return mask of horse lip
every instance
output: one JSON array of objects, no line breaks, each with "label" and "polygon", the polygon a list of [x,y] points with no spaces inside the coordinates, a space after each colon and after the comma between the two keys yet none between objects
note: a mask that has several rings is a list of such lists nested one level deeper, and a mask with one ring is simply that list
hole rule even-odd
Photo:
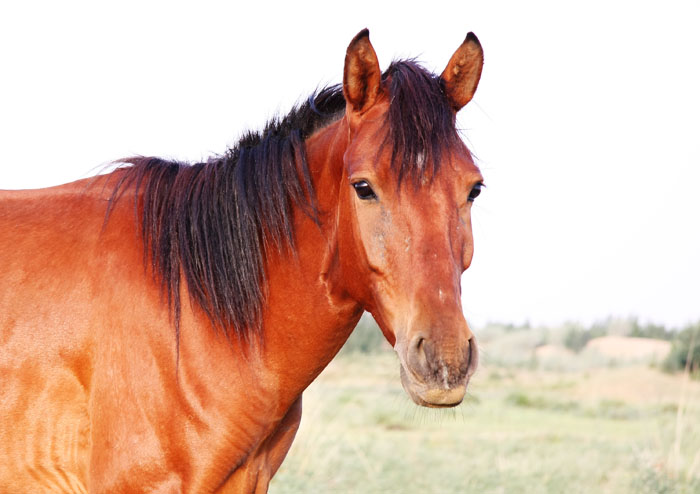
[{"label": "horse lip", "polygon": [[463,400],[466,393],[466,387],[459,386],[448,390],[440,389],[427,389],[422,395],[418,395],[420,405],[433,408],[445,408],[454,407],[460,404]]},{"label": "horse lip", "polygon": [[448,408],[457,406],[462,402],[466,393],[466,389],[470,379],[467,375],[463,383],[450,388],[442,388],[435,386],[429,386],[421,379],[416,379],[415,373],[401,365],[400,368],[401,381],[405,390],[416,404],[431,408]]}]

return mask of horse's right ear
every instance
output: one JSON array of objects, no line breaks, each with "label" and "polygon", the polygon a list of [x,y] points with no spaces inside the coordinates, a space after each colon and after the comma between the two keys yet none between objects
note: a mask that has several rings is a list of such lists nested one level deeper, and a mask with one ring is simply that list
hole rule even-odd
[{"label": "horse's right ear", "polygon": [[346,101],[346,111],[347,115],[362,114],[374,105],[380,93],[381,73],[377,56],[369,40],[369,29],[364,29],[354,37],[347,49],[345,60],[343,83],[343,91]]}]

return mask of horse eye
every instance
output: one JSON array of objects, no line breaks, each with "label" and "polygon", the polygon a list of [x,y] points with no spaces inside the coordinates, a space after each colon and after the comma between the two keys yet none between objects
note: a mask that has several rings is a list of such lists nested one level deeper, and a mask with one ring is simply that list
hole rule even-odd
[{"label": "horse eye", "polygon": [[483,185],[482,183],[476,183],[470,192],[468,200],[470,201],[468,202],[472,202],[480,195]]},{"label": "horse eye", "polygon": [[363,200],[376,199],[377,196],[367,182],[363,180],[352,184],[358,197]]}]

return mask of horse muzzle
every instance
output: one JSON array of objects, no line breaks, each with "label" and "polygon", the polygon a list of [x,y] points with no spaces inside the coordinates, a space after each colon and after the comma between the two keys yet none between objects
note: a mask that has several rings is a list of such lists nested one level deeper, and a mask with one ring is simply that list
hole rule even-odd
[{"label": "horse muzzle", "polygon": [[434,341],[421,334],[410,339],[409,345],[397,348],[401,365],[401,379],[403,387],[417,405],[436,408],[453,407],[459,405],[463,400],[470,377],[474,374],[478,364],[478,352],[475,340],[471,335],[465,342]]}]

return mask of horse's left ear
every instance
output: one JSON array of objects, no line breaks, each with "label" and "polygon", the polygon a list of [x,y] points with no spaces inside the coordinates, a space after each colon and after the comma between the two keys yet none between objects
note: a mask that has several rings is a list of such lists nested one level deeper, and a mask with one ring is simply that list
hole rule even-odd
[{"label": "horse's left ear", "polygon": [[477,37],[470,31],[463,43],[456,51],[451,58],[447,66],[441,75],[447,97],[454,110],[458,111],[468,103],[472,98],[476,90],[481,75],[483,64],[483,50]]},{"label": "horse's left ear", "polygon": [[343,83],[343,91],[347,104],[347,114],[362,114],[374,105],[380,93],[381,75],[377,56],[369,40],[369,29],[364,29],[354,37],[347,49],[345,60]]}]

